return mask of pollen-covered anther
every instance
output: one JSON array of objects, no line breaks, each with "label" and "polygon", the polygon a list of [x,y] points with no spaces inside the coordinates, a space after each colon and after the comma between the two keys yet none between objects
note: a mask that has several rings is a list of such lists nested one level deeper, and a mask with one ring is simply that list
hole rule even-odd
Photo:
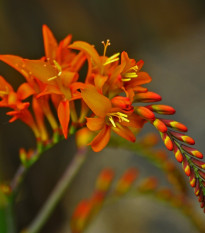
[{"label": "pollen-covered anther", "polygon": [[104,64],[103,63],[104,66],[119,60],[119,57],[120,53],[117,53],[111,56],[112,57],[107,58]]},{"label": "pollen-covered anther", "polygon": [[136,73],[138,70],[139,69],[137,65],[136,65],[132,67],[126,72],[127,73],[122,74],[122,79],[121,80],[125,82],[128,81],[129,81],[133,78],[137,78],[138,76]]},{"label": "pollen-covered anther", "polygon": [[113,118],[114,117],[118,118],[119,123],[120,122],[124,121],[129,122],[129,119],[126,118],[129,117],[125,114],[120,112],[115,112],[117,113],[111,113],[107,114],[109,119],[109,120],[113,126],[113,127],[117,127],[116,126],[115,122]]},{"label": "pollen-covered anther", "polygon": [[0,91],[0,97],[3,96],[8,95],[10,93],[7,91]]},{"label": "pollen-covered anther", "polygon": [[55,67],[58,71],[58,74],[52,77],[48,78],[48,81],[51,81],[59,77],[62,73],[62,69],[58,62],[55,60],[53,60],[53,62],[55,66]]}]

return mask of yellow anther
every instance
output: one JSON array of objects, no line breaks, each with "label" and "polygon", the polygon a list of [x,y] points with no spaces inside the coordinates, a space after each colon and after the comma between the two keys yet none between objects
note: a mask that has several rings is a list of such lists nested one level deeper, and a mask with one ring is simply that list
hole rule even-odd
[{"label": "yellow anther", "polygon": [[112,116],[109,116],[109,119],[110,121],[114,128],[115,126],[116,128],[116,125],[114,121]]},{"label": "yellow anther", "polygon": [[56,76],[55,76],[48,78],[48,81],[51,81],[59,77],[57,74]]},{"label": "yellow anther", "polygon": [[10,94],[9,93],[9,89],[6,85],[5,89],[7,90],[0,90],[0,95],[2,96]]},{"label": "yellow anther", "polygon": [[55,60],[53,60],[53,62],[55,66],[58,71],[58,74],[55,76],[48,78],[48,82],[49,81],[53,80],[59,77],[62,73],[62,69],[58,62]]},{"label": "yellow anther", "polygon": [[8,95],[10,93],[7,91],[0,91],[0,95],[4,96],[2,95]]},{"label": "yellow anther", "polygon": [[132,67],[127,71],[132,71],[132,70],[136,72],[138,71],[139,67],[136,65]]},{"label": "yellow anther", "polygon": [[120,53],[117,53],[111,56],[112,57],[107,58],[105,63],[103,64],[104,66],[119,60],[119,57]]},{"label": "yellow anther", "polygon": [[124,77],[120,80],[125,81],[129,81],[133,78],[137,78],[138,76],[136,73],[138,70],[139,69],[137,65],[136,65],[132,67],[125,73],[121,75]]},{"label": "yellow anther", "polygon": [[126,121],[124,122],[129,122],[129,119],[126,118],[129,117],[125,114],[120,112],[115,112],[117,113],[109,113],[108,116],[111,123],[115,128],[116,126],[116,125],[113,119],[113,117],[117,117],[119,122]]}]

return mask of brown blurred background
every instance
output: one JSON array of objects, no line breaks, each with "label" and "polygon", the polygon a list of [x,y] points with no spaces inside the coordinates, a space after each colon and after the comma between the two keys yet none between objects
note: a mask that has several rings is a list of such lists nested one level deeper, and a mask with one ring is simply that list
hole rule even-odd
[{"label": "brown blurred background", "polygon": [[[47,24],[51,29],[58,40],[63,39],[68,33],[72,34],[74,40],[84,40],[94,45],[102,53],[101,41],[108,38],[112,41],[107,53],[111,55],[116,52],[127,51],[129,55],[137,60],[141,59],[145,61],[144,70],[150,74],[153,80],[148,86],[151,90],[160,94],[163,98],[162,103],[172,105],[177,111],[175,118],[189,127],[189,135],[196,139],[196,146],[200,151],[205,152],[205,107],[204,80],[205,72],[204,68],[205,60],[205,1],[201,0],[86,0],[60,0],[56,1],[48,0],[0,0],[0,54],[13,54],[32,59],[40,58],[44,54],[41,30],[42,24]],[[104,209],[94,223],[86,232],[91,233],[134,233],[138,232],[155,233],[183,232],[192,233],[197,232],[184,217],[172,209],[146,198],[142,198],[134,200],[126,199],[121,202]],[[137,166],[144,175],[158,174],[152,166],[130,153],[120,150],[115,151],[107,149],[98,154],[91,153],[88,160],[64,199],[41,233],[66,233],[69,218],[74,207],[79,200],[88,197],[94,184],[95,176],[105,166],[114,167],[118,175],[129,166]],[[75,148],[71,137],[70,141],[63,141],[52,150],[47,152],[43,157],[30,171],[21,192],[16,209],[17,221],[19,229],[28,224],[40,208],[70,159]],[[29,129],[19,122],[9,124],[4,110],[1,110],[0,133],[0,180],[9,180],[14,173],[19,163],[18,154],[19,146],[28,148],[34,146],[34,139]],[[0,74],[16,87],[24,80],[18,73],[3,63],[0,63]]]}]

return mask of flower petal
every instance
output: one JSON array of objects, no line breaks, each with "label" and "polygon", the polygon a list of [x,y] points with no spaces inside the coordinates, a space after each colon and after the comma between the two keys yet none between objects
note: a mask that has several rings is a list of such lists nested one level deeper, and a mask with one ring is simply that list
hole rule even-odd
[{"label": "flower petal", "polygon": [[63,132],[65,138],[67,138],[68,126],[70,118],[70,114],[69,101],[67,100],[63,101],[61,101],[58,107],[58,116]]},{"label": "flower petal", "polygon": [[99,93],[95,87],[91,85],[87,85],[87,87],[81,91],[81,94],[83,99],[88,106],[97,116],[101,117],[105,117],[105,115],[109,112],[111,108],[111,104],[110,100],[106,97]]},{"label": "flower petal", "polygon": [[72,58],[72,53],[68,49],[68,45],[70,44],[72,37],[72,35],[69,35],[67,36],[61,41],[60,42],[57,50],[56,59],[59,63],[59,64],[68,63],[66,62],[70,61],[71,56]]},{"label": "flower petal", "polygon": [[128,115],[128,118],[129,122],[123,121],[120,123],[121,125],[135,128],[142,128],[146,121],[143,119],[138,115],[134,113],[130,114],[132,115]]},{"label": "flower petal", "polygon": [[96,131],[102,129],[105,123],[105,119],[103,118],[85,118],[87,119],[87,123],[86,124],[89,129],[89,130],[94,131]]},{"label": "flower petal", "polygon": [[44,90],[40,92],[37,96],[37,98],[41,97],[42,96],[50,94],[63,95],[63,94],[57,86],[51,85],[45,85],[47,86],[43,89]]},{"label": "flower petal", "polygon": [[104,85],[108,78],[108,76],[103,76],[99,74],[96,74],[94,78],[94,82],[96,87],[98,91],[102,92],[103,85]]},{"label": "flower petal", "polygon": [[46,58],[52,59],[50,60],[56,59],[56,54],[58,46],[58,44],[53,34],[50,29],[49,29],[47,25],[43,25],[42,30],[43,34],[44,46],[45,54]]},{"label": "flower petal", "polygon": [[23,65],[22,69],[29,73],[29,74],[34,76],[41,81],[45,83],[47,83],[52,84],[53,80],[48,81],[50,79],[58,76],[58,70],[53,66],[50,64],[46,62],[39,60],[35,60],[23,59]]},{"label": "flower petal", "polygon": [[73,72],[65,70],[66,71],[62,71],[62,73],[60,77],[60,79],[61,79],[64,86],[68,88],[70,84],[78,79],[78,74],[77,72]]},{"label": "flower petal", "polygon": [[93,151],[98,152],[102,150],[107,144],[108,143],[110,138],[111,128],[109,126],[105,125],[105,126],[98,134],[93,140],[90,144],[93,150]]},{"label": "flower petal", "polygon": [[136,138],[132,131],[128,128],[123,126],[119,123],[116,123],[116,126],[118,127],[112,127],[112,129],[115,133],[129,141],[134,142],[135,142]]},{"label": "flower petal", "polygon": [[41,60],[34,60],[24,59],[20,57],[12,55],[0,55],[0,60],[1,60],[17,70],[19,72],[28,80],[28,78],[32,75],[34,76],[41,81],[44,82],[48,83],[49,82],[51,85],[52,81],[53,80],[49,81],[48,80],[48,79],[59,76],[58,75],[59,71],[50,64]]},{"label": "flower petal", "polygon": [[90,56],[95,64],[95,65],[100,66],[101,66],[101,60],[99,55],[96,50],[93,46],[86,42],[80,41],[76,41],[68,47],[71,49],[75,49],[78,50],[83,51],[89,56]]},{"label": "flower petal", "polygon": [[152,79],[151,78],[148,73],[144,72],[138,72],[137,75],[139,75],[135,78],[131,79],[131,81],[129,81],[126,87],[127,88],[131,87],[135,87],[139,85],[145,84],[151,82]]},{"label": "flower petal", "polygon": [[136,64],[135,60],[134,59],[130,59],[127,53],[128,52],[123,51],[121,54],[121,59],[122,73],[126,72],[128,70]]},{"label": "flower petal", "polygon": [[8,93],[13,91],[13,87],[1,76],[0,77],[0,91],[5,92],[6,95],[6,93],[8,94],[10,94]]},{"label": "flower petal", "polygon": [[29,72],[24,69],[25,64],[24,66],[23,58],[18,56],[12,55],[0,55],[0,60],[6,63],[15,69],[19,72],[20,72],[27,80],[29,76]]},{"label": "flower petal", "polygon": [[23,100],[34,94],[35,94],[35,90],[27,83],[24,83],[20,85],[17,91],[17,95],[19,99]]}]

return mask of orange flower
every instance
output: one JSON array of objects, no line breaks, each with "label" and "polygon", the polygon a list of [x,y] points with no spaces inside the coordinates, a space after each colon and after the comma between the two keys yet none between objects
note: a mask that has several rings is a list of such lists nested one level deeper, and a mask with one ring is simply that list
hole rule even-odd
[{"label": "orange flower", "polygon": [[111,100],[99,93],[95,87],[91,85],[87,85],[86,88],[82,89],[81,94],[83,99],[88,106],[93,112],[95,116],[93,117],[87,118],[87,126],[89,130],[94,131],[100,131],[90,144],[93,150],[97,152],[101,150],[106,146],[110,139],[111,129],[116,133],[122,137],[130,141],[135,142],[135,134],[131,131],[130,127],[137,129],[141,128],[145,122],[138,115],[133,112],[133,108],[130,101],[126,97],[118,96]]},{"label": "orange flower", "polygon": [[[63,40],[58,45],[56,40],[49,28],[45,24],[43,27],[43,33],[45,53],[45,57],[38,60],[34,60],[24,59],[20,57],[12,55],[0,55],[0,59],[16,69],[23,75],[33,88],[36,92],[38,98],[39,98],[45,95],[50,95],[52,100],[57,108],[58,116],[60,123],[62,127],[65,138],[67,138],[67,134],[68,126],[70,119],[70,101],[80,98],[80,94],[77,90],[83,85],[80,83],[76,82],[78,78],[78,71],[82,66],[85,60],[85,54],[81,52],[77,54],[68,49],[67,48],[71,40],[71,35],[69,35]],[[45,100],[40,102],[42,105],[45,115],[50,114],[47,117],[52,126],[53,130],[57,127],[54,119],[51,115],[50,109],[47,113],[48,108]],[[75,114],[71,114],[71,116],[75,116]],[[74,107],[72,110],[74,111]]]},{"label": "orange flower", "polygon": [[111,44],[108,39],[106,43],[103,42],[104,46],[104,52],[102,56],[100,56],[93,46],[85,42],[77,41],[70,45],[69,44],[69,48],[76,49],[82,51],[87,55],[88,65],[88,70],[85,82],[96,86],[97,90],[105,95],[109,95],[109,97],[112,97],[122,92],[122,91],[126,93],[127,97],[132,101],[135,96],[138,100],[137,94],[147,92],[147,88],[141,87],[141,85],[151,82],[151,77],[145,72],[140,71],[144,63],[142,60],[137,62],[133,59],[129,59],[127,52],[122,52],[121,57],[121,62],[119,65],[119,57],[120,53],[117,53],[109,57],[106,56],[107,47]]},{"label": "orange flower", "polygon": [[7,107],[13,109],[12,111],[7,112],[7,115],[12,116],[12,117],[9,122],[13,122],[17,119],[19,119],[28,125],[33,131],[37,139],[38,138],[40,137],[40,134],[35,122],[28,108],[30,104],[29,102],[23,102],[21,101],[32,95],[36,92],[26,83],[21,84],[18,89],[16,93],[10,84],[1,76],[0,77],[0,107]]}]

